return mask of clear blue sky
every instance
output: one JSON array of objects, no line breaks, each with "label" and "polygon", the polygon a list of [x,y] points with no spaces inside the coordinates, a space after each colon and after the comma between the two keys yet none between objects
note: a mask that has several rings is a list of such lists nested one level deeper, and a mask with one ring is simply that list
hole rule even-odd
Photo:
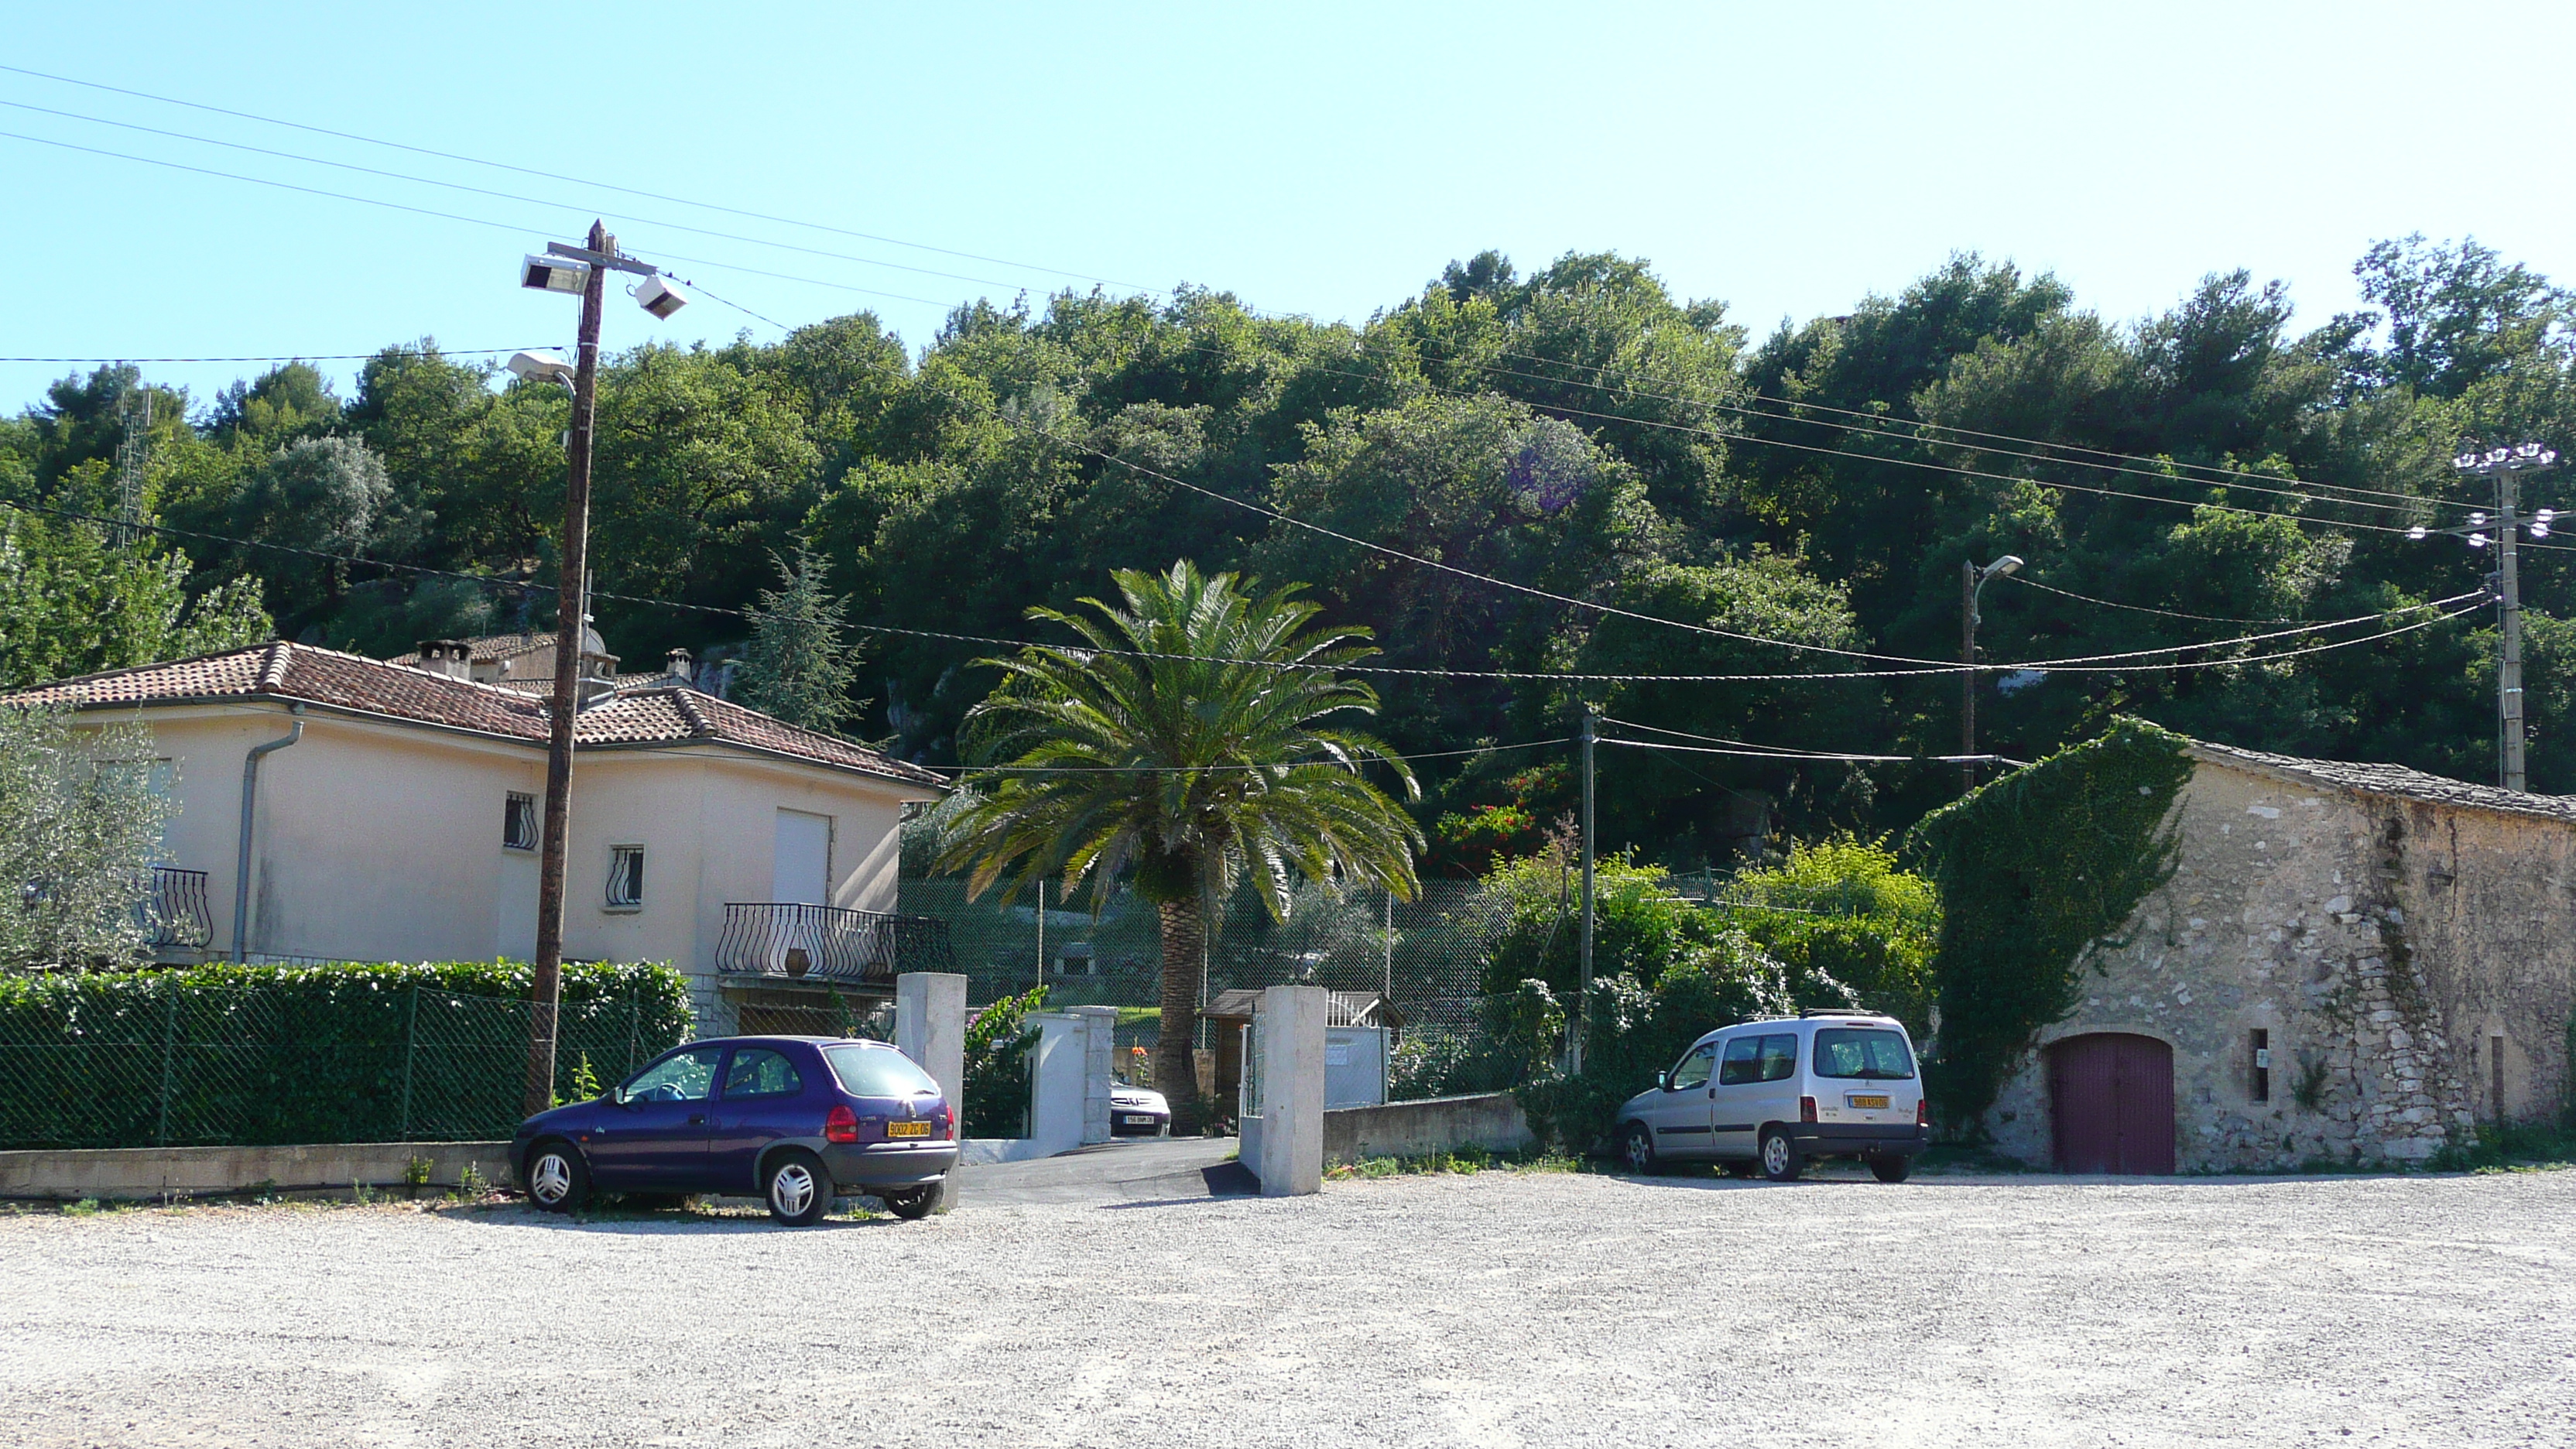
[{"label": "clear blue sky", "polygon": [[[2375,237],[2472,234],[2553,277],[2576,281],[2565,151],[2576,101],[2544,68],[2576,47],[2576,7],[2528,5],[2088,5],[1160,6],[87,4],[12,6],[0,25],[0,63],[1159,289],[1182,281],[1232,290],[1260,309],[1353,320],[1413,293],[1448,260],[1497,246],[1526,270],[1572,248],[1646,256],[1681,294],[1723,299],[1757,334],[1897,289],[1960,249],[2057,272],[2087,305],[2126,320],[2167,307],[2212,269],[2286,280],[2307,323],[2355,305],[2349,266]],[[545,198],[539,205],[357,174],[0,106],[0,129],[501,221],[496,230],[0,138],[11,220],[0,231],[0,354],[85,357],[359,353],[424,334],[460,350],[568,341],[571,303],[515,290],[515,258],[605,212],[625,243],[759,312],[793,325],[868,306],[917,347],[961,297],[1050,291],[1067,277],[546,181],[0,72],[0,99]],[[664,325],[619,306],[608,342],[777,334],[709,301]],[[29,404],[68,367],[0,362],[0,407]],[[674,222],[984,279],[933,276],[680,231]],[[257,365],[150,365],[146,375],[209,394]],[[746,266],[930,300],[909,301],[745,274]]]}]

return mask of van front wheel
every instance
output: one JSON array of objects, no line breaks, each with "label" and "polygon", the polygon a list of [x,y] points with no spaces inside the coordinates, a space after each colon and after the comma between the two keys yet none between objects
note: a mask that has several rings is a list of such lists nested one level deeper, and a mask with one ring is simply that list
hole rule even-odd
[{"label": "van front wheel", "polygon": [[1867,1165],[1876,1179],[1882,1183],[1894,1184],[1904,1182],[1910,1176],[1911,1158],[1901,1154],[1880,1154],[1867,1157]]},{"label": "van front wheel", "polygon": [[1646,1174],[1656,1172],[1660,1165],[1650,1128],[1646,1124],[1632,1122],[1625,1129],[1622,1140],[1622,1156],[1625,1165],[1631,1173]]}]

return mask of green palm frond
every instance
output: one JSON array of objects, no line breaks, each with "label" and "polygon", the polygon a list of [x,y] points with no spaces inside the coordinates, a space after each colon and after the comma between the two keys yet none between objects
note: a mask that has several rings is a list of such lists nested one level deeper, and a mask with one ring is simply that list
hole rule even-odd
[{"label": "green palm frond", "polygon": [[967,715],[963,741],[983,767],[965,782],[976,795],[951,821],[938,868],[965,872],[974,895],[1001,884],[1007,900],[1040,879],[1061,879],[1069,891],[1088,882],[1098,905],[1116,879],[1134,874],[1140,891],[1159,900],[1182,888],[1221,894],[1249,874],[1274,916],[1285,916],[1299,878],[1380,886],[1408,899],[1417,887],[1414,860],[1423,838],[1404,808],[1361,773],[1371,762],[1390,766],[1408,800],[1420,798],[1413,772],[1383,742],[1349,725],[1377,712],[1375,689],[1330,671],[1376,654],[1365,628],[1309,628],[1319,608],[1287,588],[1260,593],[1254,580],[1202,572],[1185,559],[1163,574],[1117,572],[1118,602],[1084,598],[1087,614],[1034,608],[1029,616],[1066,627],[1081,644],[1037,647],[985,663],[1002,671],[1003,682]]}]

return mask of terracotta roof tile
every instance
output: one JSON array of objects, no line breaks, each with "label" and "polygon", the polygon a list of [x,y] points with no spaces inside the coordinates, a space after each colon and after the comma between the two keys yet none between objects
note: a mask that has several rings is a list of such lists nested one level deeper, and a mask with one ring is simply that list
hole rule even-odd
[{"label": "terracotta roof tile", "polygon": [[[404,665],[284,641],[241,650],[85,676],[0,696],[0,702],[108,708],[246,698],[298,700],[540,743],[548,737],[547,700],[522,688],[472,682]],[[942,777],[854,743],[802,728],[677,685],[623,692],[579,715],[575,735],[580,744],[644,748],[704,742],[730,744],[918,785],[941,786]]]}]

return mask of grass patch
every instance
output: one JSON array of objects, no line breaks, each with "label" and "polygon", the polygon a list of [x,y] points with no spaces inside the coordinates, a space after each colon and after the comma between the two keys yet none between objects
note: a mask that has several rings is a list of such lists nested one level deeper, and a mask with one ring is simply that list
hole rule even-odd
[{"label": "grass patch", "polygon": [[1367,1157],[1355,1162],[1327,1166],[1325,1180],[1335,1181],[1437,1174],[1473,1174],[1481,1172],[1581,1172],[1595,1170],[1586,1159],[1537,1149],[1506,1153],[1469,1148],[1412,1156]]},{"label": "grass patch", "polygon": [[2556,1123],[2486,1124],[2477,1128],[2474,1141],[2445,1147],[2425,1164],[2429,1170],[2483,1172],[2551,1170],[2576,1167],[2576,1117]]}]

